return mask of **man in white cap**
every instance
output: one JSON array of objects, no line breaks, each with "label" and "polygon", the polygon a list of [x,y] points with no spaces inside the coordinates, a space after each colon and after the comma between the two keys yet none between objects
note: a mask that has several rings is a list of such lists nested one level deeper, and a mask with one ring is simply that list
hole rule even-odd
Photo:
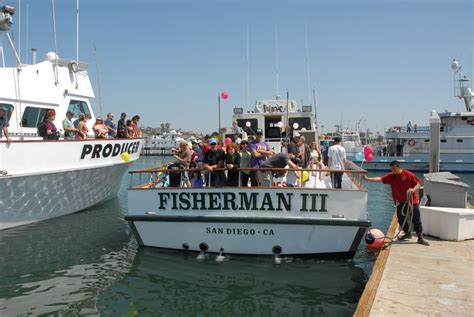
[{"label": "man in white cap", "polygon": [[2,137],[2,132],[4,133],[6,138],[7,142],[11,142],[11,140],[8,131],[8,126],[9,126],[8,122],[8,118],[6,117],[5,110],[3,107],[0,107],[0,140]]}]

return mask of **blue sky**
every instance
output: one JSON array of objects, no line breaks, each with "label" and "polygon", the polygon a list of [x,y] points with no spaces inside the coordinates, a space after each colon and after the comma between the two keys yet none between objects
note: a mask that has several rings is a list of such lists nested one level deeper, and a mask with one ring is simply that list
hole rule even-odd
[{"label": "blue sky", "polygon": [[[357,119],[366,118],[361,127],[379,130],[411,120],[420,125],[426,123],[431,109],[463,110],[463,104],[453,97],[453,79],[450,67],[452,58],[459,58],[466,74],[472,76],[473,26],[473,1],[454,0],[368,1],[170,1],[81,0],[80,59],[89,63],[90,75],[98,97],[93,44],[97,47],[104,112],[140,114],[144,126],[158,126],[162,122],[170,122],[174,127],[209,132],[217,128],[217,93],[226,89],[231,96],[222,106],[222,125],[230,125],[233,106],[246,104],[246,42],[247,24],[250,31],[250,109],[257,99],[269,99],[275,96],[275,29],[278,27],[280,91],[282,96],[289,90],[290,98],[307,103],[305,20],[307,24],[310,56],[311,85],[317,92],[319,121],[326,131],[333,130],[342,115],[343,125],[353,127]],[[29,47],[37,47],[40,59],[46,52],[54,50],[50,0],[21,0],[22,8],[21,56],[26,57],[26,3],[29,7]],[[61,57],[75,58],[75,0],[56,0],[58,51]],[[18,5],[19,0],[0,0],[0,4]],[[98,114],[98,98],[92,102]],[[12,34],[18,39],[18,24]],[[7,60],[11,65],[14,61],[7,55]]]}]

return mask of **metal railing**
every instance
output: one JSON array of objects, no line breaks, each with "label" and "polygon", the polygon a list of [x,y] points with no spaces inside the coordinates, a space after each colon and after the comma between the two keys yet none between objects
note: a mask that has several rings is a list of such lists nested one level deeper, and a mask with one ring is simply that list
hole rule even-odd
[{"label": "metal railing", "polygon": [[[152,168],[130,171],[129,172],[132,176],[130,179],[130,188],[138,189],[143,188],[189,188],[192,173],[199,172],[203,173],[202,177],[205,182],[203,186],[208,188],[223,187],[229,187],[222,183],[216,184],[215,177],[221,177],[230,171],[238,171],[238,181],[236,185],[231,187],[245,188],[249,187],[248,184],[242,184],[243,173],[249,174],[258,179],[258,173],[262,173],[268,180],[268,184],[257,187],[281,187],[282,183],[275,180],[280,180],[289,173],[293,172],[298,180],[297,186],[289,186],[286,188],[316,188],[316,178],[323,174],[327,175],[333,173],[345,173],[358,190],[365,190],[363,176],[368,172],[351,161],[346,162],[345,170],[316,169],[300,168],[240,168],[234,169],[220,168],[216,168],[211,171],[204,168],[192,168],[168,169],[167,165],[157,168]],[[313,187],[306,187],[307,181],[301,181],[304,172],[308,173],[308,179],[311,177],[309,173],[315,173],[313,183]],[[174,174],[175,179],[179,178],[179,183],[171,184],[174,186],[169,186],[171,174]],[[133,176],[138,174],[139,178],[139,185],[134,185]],[[143,175],[148,174],[147,182],[143,182]],[[353,188],[342,188],[345,189],[355,189]],[[274,176],[279,175],[279,177]]]}]

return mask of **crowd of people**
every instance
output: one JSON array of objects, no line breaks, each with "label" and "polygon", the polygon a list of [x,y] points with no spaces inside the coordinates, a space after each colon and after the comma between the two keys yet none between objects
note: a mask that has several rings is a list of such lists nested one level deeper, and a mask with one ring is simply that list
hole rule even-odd
[{"label": "crowd of people", "polygon": [[[92,130],[95,139],[130,138],[135,138],[143,136],[138,125],[140,118],[137,114],[131,120],[127,120],[127,114],[122,112],[120,119],[116,125],[113,113],[108,113],[105,121],[100,117],[96,117],[95,122],[92,126]],[[68,110],[62,122],[63,132],[62,136],[66,140],[83,140],[91,138],[89,128],[87,124],[92,118],[90,114],[79,113],[77,120],[72,121],[74,117],[74,112]],[[61,138],[61,133],[53,122],[56,120],[56,113],[54,109],[50,109],[46,113],[45,119],[38,125],[38,134],[45,140],[57,140]]]},{"label": "crowd of people", "polygon": [[[329,148],[327,167],[333,170],[330,174],[324,171],[323,156],[318,145],[314,142],[308,145],[304,136],[297,132],[292,132],[282,143],[282,153],[277,153],[263,138],[263,133],[262,129],[257,129],[254,134],[242,140],[237,133],[232,138],[226,138],[224,142],[219,142],[218,137],[206,135],[201,142],[194,141],[190,144],[185,141],[181,141],[178,147],[173,150],[175,162],[172,166],[177,166],[181,169],[199,169],[205,171],[204,176],[199,170],[190,175],[185,174],[185,187],[200,187],[206,184],[213,187],[236,186],[272,186],[273,180],[286,174],[286,186],[291,187],[302,185],[307,181],[297,169],[317,169],[321,171],[311,171],[312,176],[322,180],[325,174],[330,175],[333,183],[334,188],[342,188],[342,172],[333,172],[337,170],[344,170],[346,159],[345,149],[340,145],[342,139],[335,137],[335,144]],[[287,166],[290,170],[284,170]]]}]

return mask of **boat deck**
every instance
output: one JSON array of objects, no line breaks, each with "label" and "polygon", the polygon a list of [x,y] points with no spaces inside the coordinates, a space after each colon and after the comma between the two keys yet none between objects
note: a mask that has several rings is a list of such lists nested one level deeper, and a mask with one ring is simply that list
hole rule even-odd
[{"label": "boat deck", "polygon": [[[474,306],[474,240],[468,240],[459,242],[439,240],[435,238],[426,237],[430,243],[429,247],[418,245],[414,236],[411,241],[401,242],[395,242],[389,249],[382,251],[377,260],[386,261],[385,265],[376,265],[359,304],[355,316],[397,316],[401,315],[420,316],[473,316]],[[366,299],[373,296],[373,304]],[[373,279],[379,279],[378,288]]]}]

